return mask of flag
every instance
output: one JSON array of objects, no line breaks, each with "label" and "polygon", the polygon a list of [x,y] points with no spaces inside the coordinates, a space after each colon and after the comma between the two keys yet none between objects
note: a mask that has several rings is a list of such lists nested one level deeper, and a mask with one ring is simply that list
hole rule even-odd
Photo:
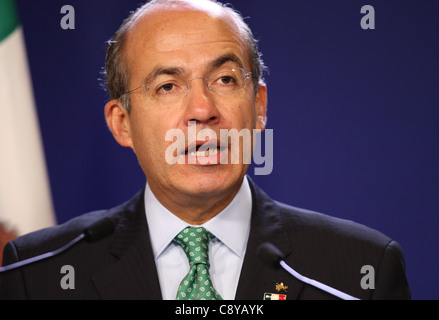
[{"label": "flag", "polygon": [[287,296],[283,294],[268,293],[264,293],[264,299],[262,300],[286,300],[286,298]]},{"label": "flag", "polygon": [[43,149],[29,71],[22,28],[19,21],[14,0],[0,0],[0,224],[5,225],[20,235],[55,224],[55,219]]}]

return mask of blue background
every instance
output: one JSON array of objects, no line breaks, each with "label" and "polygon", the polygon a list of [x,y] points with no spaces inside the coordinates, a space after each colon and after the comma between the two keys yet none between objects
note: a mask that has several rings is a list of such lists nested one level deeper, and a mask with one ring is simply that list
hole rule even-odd
[{"label": "blue background", "polygon": [[[382,231],[399,242],[405,253],[408,277],[414,299],[439,299],[439,243],[438,239],[439,213],[439,124],[439,1],[425,0],[273,1],[235,0],[229,2],[244,15],[260,42],[260,49],[270,72],[266,77],[269,91],[268,110],[268,128],[274,129],[274,169],[271,175],[252,177],[269,195],[280,201],[362,223]],[[103,111],[108,94],[100,88],[98,79],[104,62],[106,43],[129,12],[137,7],[140,1],[18,0],[17,4],[25,36],[57,219],[61,223],[84,212],[113,206],[128,199],[145,184],[145,179],[133,153],[115,142],[106,126]],[[376,15],[376,30],[362,30],[360,8],[366,4],[374,6]],[[67,3],[75,8],[75,30],[64,30],[60,27],[61,7]]]}]

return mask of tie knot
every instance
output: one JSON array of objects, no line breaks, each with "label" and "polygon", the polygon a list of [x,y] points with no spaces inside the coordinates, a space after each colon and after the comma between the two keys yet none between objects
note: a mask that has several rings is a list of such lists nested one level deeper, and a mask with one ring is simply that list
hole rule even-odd
[{"label": "tie knot", "polygon": [[208,248],[209,242],[213,235],[203,227],[187,227],[181,231],[174,239],[183,249],[187,256],[189,261],[190,266],[201,263],[205,264],[209,266],[208,255]]}]

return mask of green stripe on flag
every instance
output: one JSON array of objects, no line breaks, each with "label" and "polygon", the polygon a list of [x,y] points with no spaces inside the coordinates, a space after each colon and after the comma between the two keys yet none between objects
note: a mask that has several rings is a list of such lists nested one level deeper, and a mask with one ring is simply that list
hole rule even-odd
[{"label": "green stripe on flag", "polygon": [[19,21],[15,5],[14,0],[0,0],[0,42],[4,39],[15,30],[19,23]]}]

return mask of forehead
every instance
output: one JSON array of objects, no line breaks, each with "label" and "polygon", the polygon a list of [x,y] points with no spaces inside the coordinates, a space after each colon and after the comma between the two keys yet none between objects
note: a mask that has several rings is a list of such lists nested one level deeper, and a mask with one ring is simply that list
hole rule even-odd
[{"label": "forehead", "polygon": [[207,60],[226,53],[231,52],[242,59],[246,65],[247,50],[245,42],[237,24],[226,14],[222,8],[217,6],[212,9],[200,8],[187,3],[177,3],[173,5],[161,5],[151,9],[138,17],[128,33],[127,41],[125,45],[125,51],[130,70],[151,67],[158,63],[162,64],[165,60],[173,63],[190,64],[196,63],[197,65],[208,64]]}]

